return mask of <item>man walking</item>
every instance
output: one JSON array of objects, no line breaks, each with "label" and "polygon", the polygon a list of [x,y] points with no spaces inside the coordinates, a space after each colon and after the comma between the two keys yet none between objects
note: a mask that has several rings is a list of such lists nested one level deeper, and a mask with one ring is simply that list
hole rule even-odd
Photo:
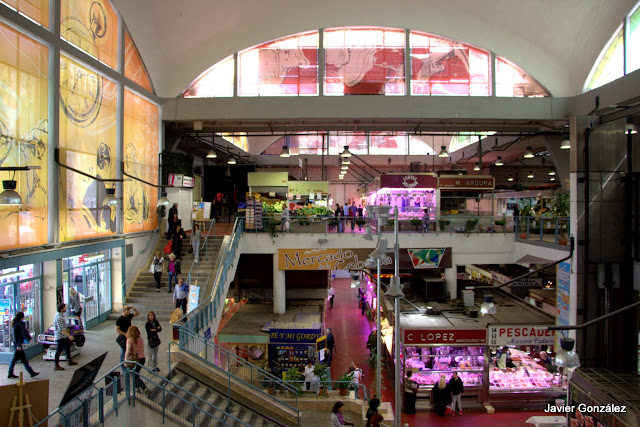
[{"label": "man walking", "polygon": [[351,232],[353,233],[355,228],[357,212],[357,208],[354,200],[349,208],[349,214],[351,221]]},{"label": "man walking", "polygon": [[332,352],[335,346],[335,341],[332,333],[330,328],[327,328],[326,331],[327,335],[326,346],[329,351]]},{"label": "man walking", "polygon": [[70,366],[77,365],[77,362],[73,361],[71,357],[71,342],[75,339],[69,332],[65,323],[65,318],[64,314],[67,309],[65,303],[60,303],[57,307],[57,312],[53,319],[54,327],[54,339],[56,342],[57,347],[55,355],[55,364],[54,369],[59,371],[66,369],[59,365],[60,355],[64,349],[69,364]]},{"label": "man walking", "polygon": [[[131,322],[133,318],[139,316],[140,313],[138,311],[135,307],[125,305],[122,310],[122,315],[117,319],[115,329],[119,336],[116,340],[121,347],[120,362],[123,362],[125,353],[127,336],[126,335],[128,330],[131,326]],[[132,310],[135,313],[131,313]]]},{"label": "man walking", "polygon": [[175,230],[173,234],[172,246],[172,250],[177,259],[181,259],[181,253],[182,249],[183,241],[187,237],[185,232],[182,229],[179,223],[175,225]]},{"label": "man walking", "polygon": [[184,283],[182,278],[180,278],[177,284],[174,289],[173,301],[174,299],[175,308],[181,307],[184,314],[188,313],[187,312],[187,303],[189,291],[189,286]]},{"label": "man walking", "polygon": [[167,238],[170,239],[174,230],[176,224],[178,219],[178,204],[174,203],[172,208],[169,209],[168,218],[168,225],[169,225],[167,233]]}]

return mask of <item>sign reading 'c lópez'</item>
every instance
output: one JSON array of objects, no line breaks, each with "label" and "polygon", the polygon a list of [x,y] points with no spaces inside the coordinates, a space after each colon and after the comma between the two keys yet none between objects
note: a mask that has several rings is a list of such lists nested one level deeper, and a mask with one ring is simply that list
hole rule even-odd
[{"label": "sign reading 'c l\u00f3pez'", "polygon": [[[278,249],[278,268],[281,270],[341,270],[364,269],[364,263],[371,251],[370,249]],[[392,264],[392,258],[388,257],[381,264]]]}]

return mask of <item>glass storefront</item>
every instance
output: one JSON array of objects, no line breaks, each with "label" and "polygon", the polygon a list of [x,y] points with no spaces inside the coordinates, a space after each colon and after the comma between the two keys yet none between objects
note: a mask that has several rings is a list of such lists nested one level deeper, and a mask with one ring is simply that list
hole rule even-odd
[{"label": "glass storefront", "polygon": [[43,332],[42,311],[41,303],[42,299],[42,264],[30,264],[17,267],[0,270],[0,319],[1,323],[0,334],[0,353],[14,353],[11,344],[13,337],[11,322],[17,312],[22,311],[25,315],[24,321],[33,338],[30,343],[23,345],[29,357],[40,351],[36,336]]},{"label": "glass storefront", "polygon": [[70,315],[72,308],[70,290],[72,288],[79,293],[82,310],[81,315],[85,328],[90,328],[106,320],[112,309],[111,288],[110,249],[63,259],[63,277],[62,286],[58,290],[58,302],[66,302]]}]

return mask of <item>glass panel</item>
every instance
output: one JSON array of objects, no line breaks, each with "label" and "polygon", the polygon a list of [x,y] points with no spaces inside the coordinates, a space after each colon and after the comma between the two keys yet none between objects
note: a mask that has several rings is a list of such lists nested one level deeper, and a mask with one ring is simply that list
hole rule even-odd
[{"label": "glass panel", "polygon": [[48,48],[4,25],[0,24],[0,103],[0,166],[38,166],[42,169],[18,172],[0,172],[0,180],[17,180],[17,192],[23,197],[21,209],[14,206],[0,206],[0,250],[39,245],[47,243],[48,213],[47,208],[48,154]]},{"label": "glass panel", "polygon": [[150,80],[140,54],[128,31],[125,31],[125,56],[124,73],[126,77],[148,90],[149,92],[153,92]]},{"label": "glass panel", "polygon": [[24,312],[25,316],[24,320],[33,338],[31,342],[22,346],[28,348],[37,344],[37,334],[42,333],[41,303],[41,264],[31,264],[12,268],[0,270],[0,275],[19,270],[27,273],[19,276],[0,279],[0,320],[2,324],[0,328],[0,352],[12,352],[11,344],[13,337],[11,321],[18,311]]},{"label": "glass panel", "polygon": [[373,95],[404,95],[405,91],[404,68],[404,30],[394,29],[369,28],[327,29],[324,34],[325,54],[325,95],[350,95],[354,94]]},{"label": "glass panel", "polygon": [[200,75],[190,86],[183,95],[185,98],[196,97],[232,97],[234,88],[234,68],[235,62],[233,56],[229,56],[216,64]]},{"label": "glass panel", "polygon": [[433,136],[413,136],[413,135],[409,137],[409,154],[414,155],[435,155],[436,153],[434,150],[435,145]]},{"label": "glass panel", "polygon": [[507,97],[543,97],[550,96],[548,92],[539,85],[534,79],[521,69],[514,64],[502,57],[496,57],[496,96]]},{"label": "glass panel", "polygon": [[403,132],[370,132],[370,140],[369,155],[407,155],[407,134]]},{"label": "glass panel", "polygon": [[480,96],[488,96],[490,83],[489,78],[489,52],[475,47],[425,33],[412,31],[410,35],[411,51],[411,95],[452,95],[463,96],[467,95]]},{"label": "glass panel", "polygon": [[34,280],[22,281],[19,285],[19,300],[18,309],[26,314],[24,320],[31,334],[32,338],[31,343],[23,345],[23,348],[28,348],[37,344],[37,335],[43,332],[42,324],[40,303],[41,299],[41,279],[40,276]]},{"label": "glass panel", "polygon": [[16,10],[27,17],[36,22],[44,27],[49,27],[49,0],[1,0],[0,2],[3,3]]},{"label": "glass panel", "polygon": [[264,150],[261,154],[264,155],[279,155],[281,152],[284,145],[287,145],[287,138],[290,152],[291,155],[322,155],[323,140],[323,136],[325,140],[324,145],[324,154],[327,154],[327,146],[328,144],[326,134],[319,134],[307,135],[303,134],[297,135],[298,134],[289,135],[288,137],[281,137]]},{"label": "glass panel", "polygon": [[11,321],[15,313],[15,287],[13,283],[2,285],[0,288],[1,293],[0,298],[0,319],[1,323],[0,328],[0,352],[12,352],[11,344],[12,338]]},{"label": "glass panel", "polygon": [[[129,174],[151,183],[158,184],[159,123],[159,108],[152,103],[128,90],[125,90],[124,123],[124,141],[126,141],[124,151],[124,170]],[[153,187],[136,180],[131,180],[124,183],[123,211],[124,215],[124,233],[149,230],[153,230],[157,227],[158,221],[156,208],[158,195],[157,189]]]},{"label": "glass panel", "polygon": [[[60,74],[60,161],[69,166],[98,177],[112,179],[116,177],[116,120],[117,86],[112,81],[61,55]],[[115,233],[115,207],[102,207],[102,202],[106,195],[106,188],[116,188],[114,183],[97,181],[66,169],[60,169],[59,219],[61,240],[66,241],[107,235]]]},{"label": "glass panel", "polygon": [[281,96],[318,95],[318,31],[308,33],[299,34],[263,44],[249,49],[239,53],[239,75],[238,96]]},{"label": "glass panel", "polygon": [[585,85],[584,91],[586,91],[597,88],[623,76],[624,74],[624,49],[623,30],[622,25],[617,31],[601,53],[589,76]]},{"label": "glass panel", "polygon": [[98,265],[99,273],[99,309],[101,315],[111,310],[111,289],[110,266],[110,262],[105,262]]},{"label": "glass panel", "polygon": [[98,287],[99,285],[98,264],[85,266],[84,269],[84,307],[83,312],[85,321],[88,321],[99,316],[98,305]]},{"label": "glass panel", "polygon": [[636,5],[635,10],[630,15],[628,19],[626,45],[626,60],[627,74],[640,68],[640,3]]},{"label": "glass panel", "polygon": [[338,155],[344,150],[344,146],[348,146],[351,153],[358,155],[365,155],[368,153],[367,146],[367,134],[364,132],[334,133],[330,133],[329,142],[329,155]]},{"label": "glass panel", "polygon": [[118,18],[115,12],[107,0],[94,0],[90,2],[86,0],[61,0],[61,13],[60,34],[61,38],[114,69],[117,65],[118,23]]}]

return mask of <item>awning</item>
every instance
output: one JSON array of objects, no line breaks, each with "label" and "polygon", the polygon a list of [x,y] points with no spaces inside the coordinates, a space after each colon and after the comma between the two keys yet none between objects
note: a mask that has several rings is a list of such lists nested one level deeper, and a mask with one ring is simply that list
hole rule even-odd
[{"label": "awning", "polygon": [[525,255],[517,261],[516,260],[516,264],[549,264],[555,262],[552,260],[550,260],[538,257],[531,255]]}]

